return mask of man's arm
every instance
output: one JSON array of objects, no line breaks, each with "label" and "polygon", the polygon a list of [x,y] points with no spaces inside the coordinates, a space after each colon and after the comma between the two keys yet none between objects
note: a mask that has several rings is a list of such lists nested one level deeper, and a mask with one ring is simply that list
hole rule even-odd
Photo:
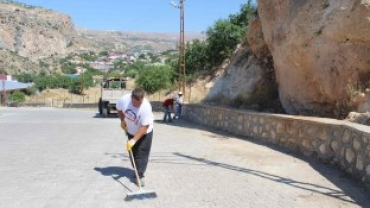
[{"label": "man's arm", "polygon": [[143,137],[147,132],[147,130],[149,127],[149,125],[145,125],[147,126],[142,126],[140,127],[138,132],[136,133],[132,139],[135,139],[133,140],[137,141]]},{"label": "man's arm", "polygon": [[125,117],[124,113],[121,111],[117,111],[118,113],[119,119],[120,117],[121,122],[124,121]]},{"label": "man's arm", "polygon": [[134,137],[128,140],[127,145],[127,151],[131,151],[136,142],[142,138],[146,133],[149,126],[149,125],[145,126],[142,126],[140,127],[138,132],[134,135]]},{"label": "man's arm", "polygon": [[125,131],[127,132],[127,125],[124,119],[125,119],[125,116],[123,112],[121,111],[117,111],[117,113],[120,119],[121,123],[121,128]]}]

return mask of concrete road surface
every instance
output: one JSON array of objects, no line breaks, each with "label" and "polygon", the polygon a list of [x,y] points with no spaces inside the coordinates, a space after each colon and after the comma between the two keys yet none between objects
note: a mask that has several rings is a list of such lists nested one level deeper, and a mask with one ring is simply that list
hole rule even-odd
[{"label": "concrete road surface", "polygon": [[5,208],[119,208],[125,207],[176,208],[236,207],[307,208],[370,207],[370,195],[361,184],[351,179],[337,168],[306,158],[300,159],[289,154],[285,149],[257,142],[251,138],[239,138],[195,125],[178,119],[173,123],[159,123],[162,114],[157,113],[156,118],[152,151],[146,177],[146,188],[156,190],[159,198],[136,200],[129,202],[125,201],[126,194],[138,188],[128,179],[133,173],[124,146],[126,138],[119,126],[118,117],[102,118],[92,110],[57,109],[49,108],[0,108],[0,207]]}]

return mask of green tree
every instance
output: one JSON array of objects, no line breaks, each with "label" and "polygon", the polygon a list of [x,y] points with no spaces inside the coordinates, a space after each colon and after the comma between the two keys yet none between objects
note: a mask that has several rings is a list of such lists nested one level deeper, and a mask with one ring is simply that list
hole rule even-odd
[{"label": "green tree", "polygon": [[157,63],[161,61],[159,57],[157,56],[152,56],[151,59],[152,64],[153,63]]},{"label": "green tree", "polygon": [[70,62],[64,62],[63,64],[62,62],[61,68],[63,73],[66,74],[75,74],[77,73],[76,66],[75,64],[71,64]]},{"label": "green tree", "polygon": [[27,88],[26,91],[27,95],[32,95],[36,93],[38,89],[37,88],[36,86],[31,86]]},{"label": "green tree", "polygon": [[69,88],[69,90],[71,93],[80,94],[82,93],[82,88],[81,81],[78,79],[74,79],[74,81],[73,79]]},{"label": "green tree", "polygon": [[87,89],[90,87],[92,87],[94,84],[92,77],[89,73],[85,73],[82,75],[80,75],[76,78],[71,80],[70,86],[69,87],[69,91],[72,93],[78,94],[82,94],[82,89],[86,90]]},{"label": "green tree", "polygon": [[116,61],[118,62],[114,62],[114,68],[115,70],[124,71],[126,67],[126,63],[123,63],[123,61]]},{"label": "green tree", "polygon": [[27,83],[32,82],[33,78],[33,75],[28,73],[22,73],[18,75],[16,75],[16,79],[17,78],[19,82]]},{"label": "green tree", "polygon": [[96,59],[96,57],[95,53],[91,52],[87,53],[84,53],[79,56],[82,58],[86,61],[95,61]]},{"label": "green tree", "polygon": [[238,44],[242,43],[245,37],[249,21],[253,16],[256,10],[256,6],[249,0],[246,4],[242,4],[238,13],[230,15],[225,19],[220,19],[216,21],[214,25],[206,30],[207,38],[205,42],[201,42],[196,40],[192,43],[188,43],[186,48],[186,58],[185,58],[187,69],[187,73],[191,74],[198,70],[210,70],[221,63],[226,58],[230,57]]},{"label": "green tree", "polygon": [[236,47],[238,43],[240,43],[243,38],[245,33],[244,29],[236,25],[232,24],[229,19],[219,19],[215,25],[207,30],[207,49],[208,59],[209,63],[213,66],[220,64],[223,60],[231,55],[233,51]]},{"label": "green tree", "polygon": [[13,103],[17,103],[24,102],[25,100],[25,94],[23,92],[16,90],[18,91],[13,92],[9,97],[9,100],[13,102]]},{"label": "green tree", "polygon": [[59,81],[60,85],[59,86],[60,88],[69,89],[73,81],[73,78],[66,76],[60,76]]},{"label": "green tree", "polygon": [[175,80],[178,80],[179,78],[179,58],[178,54],[174,54],[176,55],[172,55],[167,58],[165,62],[166,66],[170,68],[171,70],[172,76],[172,80],[171,80],[174,84]]},{"label": "green tree", "polygon": [[141,59],[145,59],[146,58],[145,54],[140,54],[138,58]]},{"label": "green tree", "polygon": [[136,86],[139,87],[143,88],[148,94],[153,94],[158,91],[164,89],[166,89],[172,86],[172,82],[171,82],[173,74],[171,68],[168,66],[153,66],[149,67],[149,66],[143,69],[140,73],[138,77],[135,81]]},{"label": "green tree", "polygon": [[139,75],[141,71],[142,71],[145,66],[146,65],[142,62],[138,61],[136,62],[133,63],[133,64],[126,67],[125,66],[124,75],[126,76],[134,78],[138,75]]},{"label": "green tree", "polygon": [[88,73],[92,75],[102,75],[102,71],[101,70],[90,67],[84,67],[88,70],[85,71],[85,73]]},{"label": "green tree", "polygon": [[99,54],[100,57],[104,56],[108,56],[108,51],[101,51]]},{"label": "green tree", "polygon": [[186,70],[187,74],[193,74],[198,71],[203,70],[206,68],[206,63],[208,58],[206,52],[206,47],[205,43],[197,39],[196,39],[191,43],[187,42],[186,49],[185,57],[186,63]]},{"label": "green tree", "polygon": [[122,77],[122,73],[121,75],[120,71],[116,70],[113,70],[109,71],[108,77],[116,77],[117,78]]},{"label": "green tree", "polygon": [[246,29],[248,29],[247,28],[249,21],[253,16],[256,11],[256,7],[252,2],[252,0],[247,0],[249,1],[245,4],[242,4],[240,7],[240,12],[236,14],[233,14],[229,15],[229,18],[232,24],[237,25]]},{"label": "green tree", "polygon": [[39,76],[41,75],[37,76],[36,76],[33,81],[34,81],[35,85],[39,90],[40,91],[42,91],[47,88],[46,80],[45,80],[44,76]]}]

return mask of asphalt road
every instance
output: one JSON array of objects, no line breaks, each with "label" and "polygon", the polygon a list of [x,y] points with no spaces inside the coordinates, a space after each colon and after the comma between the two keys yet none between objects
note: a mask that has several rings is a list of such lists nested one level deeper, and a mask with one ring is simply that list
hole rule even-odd
[{"label": "asphalt road", "polygon": [[133,174],[124,146],[126,139],[120,127],[117,117],[102,118],[91,110],[40,108],[0,108],[0,207],[9,208],[17,207],[28,208],[72,208],[165,207],[203,207],[256,207],[286,208],[293,207],[306,208],[370,207],[370,195],[361,184],[350,178],[337,168],[322,164],[314,159],[296,157],[282,148],[257,142],[251,138],[239,138],[214,130],[201,127],[178,119],[173,123],[159,123],[162,113],[156,113],[153,146],[146,177],[146,188],[156,190],[158,197],[154,199],[146,199],[125,201],[125,194],[138,188],[127,178]]}]

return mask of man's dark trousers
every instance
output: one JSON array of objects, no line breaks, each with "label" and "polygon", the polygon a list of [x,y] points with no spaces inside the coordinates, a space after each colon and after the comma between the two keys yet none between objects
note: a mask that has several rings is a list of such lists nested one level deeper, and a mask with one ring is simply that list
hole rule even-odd
[{"label": "man's dark trousers", "polygon": [[[140,178],[144,177],[145,172],[148,164],[151,147],[152,143],[153,131],[150,131],[152,132],[146,134],[136,142],[132,149],[132,151],[134,158],[136,167],[138,171],[138,174]],[[129,139],[133,138],[133,135],[128,134]],[[130,161],[132,162],[132,158]]]}]

